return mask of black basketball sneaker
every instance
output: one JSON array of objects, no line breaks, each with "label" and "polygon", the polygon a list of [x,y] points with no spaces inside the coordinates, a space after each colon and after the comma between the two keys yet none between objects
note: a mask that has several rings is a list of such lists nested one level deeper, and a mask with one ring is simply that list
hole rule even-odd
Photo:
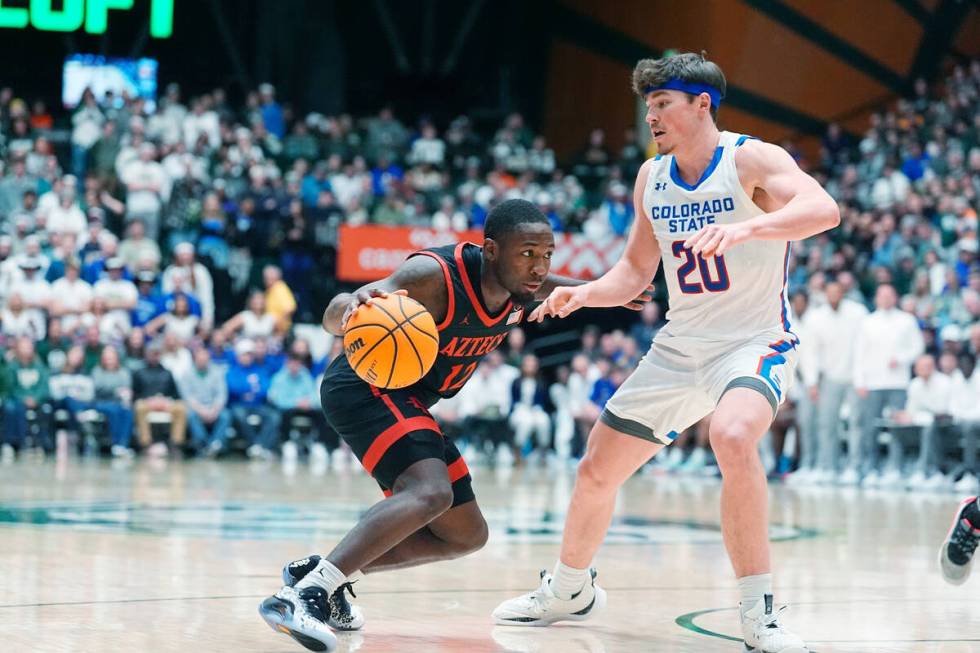
[{"label": "black basketball sneaker", "polygon": [[[965,582],[970,574],[975,553],[980,543],[980,529],[975,526],[975,519],[977,498],[972,497],[963,501],[957,511],[950,529],[940,549],[939,560],[940,570],[945,581],[954,585],[959,585]],[[974,517],[974,522],[968,517],[971,512]]]},{"label": "black basketball sneaker", "polygon": [[[357,598],[352,588],[353,583],[348,582],[340,585],[330,597],[328,603],[330,614],[327,622],[333,630],[342,631],[353,631],[360,630],[365,623],[365,619],[360,608],[348,600],[346,594],[349,593],[352,598]],[[288,563],[282,570],[283,583],[287,586],[292,587],[315,568],[321,559],[320,555],[313,555],[309,557]]]},{"label": "black basketball sneaker", "polygon": [[327,624],[330,608],[325,590],[316,586],[297,590],[286,585],[277,594],[264,600],[259,607],[259,612],[263,619],[274,631],[286,634],[311,651],[322,652],[334,651],[339,641]]}]

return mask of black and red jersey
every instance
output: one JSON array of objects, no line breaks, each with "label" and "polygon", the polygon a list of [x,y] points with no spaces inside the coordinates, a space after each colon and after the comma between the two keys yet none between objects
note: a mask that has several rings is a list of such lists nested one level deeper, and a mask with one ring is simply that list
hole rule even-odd
[{"label": "black and red jersey", "polygon": [[[482,247],[471,242],[462,242],[458,244],[432,248],[415,252],[410,256],[427,256],[436,260],[442,268],[448,292],[446,315],[438,325],[440,349],[433,366],[426,376],[410,388],[419,392],[429,405],[440,399],[454,396],[472,375],[481,359],[502,344],[508,332],[519,325],[524,317],[524,307],[509,301],[495,313],[489,312],[483,299],[480,284],[482,264]],[[324,382],[332,382],[339,375],[348,378],[354,374],[344,356],[338,356],[327,371]]]}]

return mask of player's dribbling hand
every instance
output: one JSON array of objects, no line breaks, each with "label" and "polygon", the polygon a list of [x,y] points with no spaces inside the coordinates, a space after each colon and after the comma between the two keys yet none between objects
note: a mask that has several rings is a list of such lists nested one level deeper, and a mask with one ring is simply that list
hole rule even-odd
[{"label": "player's dribbling hand", "polygon": [[357,292],[349,304],[342,318],[342,328],[345,329],[349,320],[361,306],[371,304],[373,298],[382,298],[386,297],[390,294],[408,296],[408,290],[400,289],[390,293],[373,288],[363,289]]},{"label": "player's dribbling hand", "polygon": [[654,284],[650,284],[638,297],[623,306],[625,308],[636,311],[641,311],[644,304],[648,303],[653,300],[653,295],[655,288]]},{"label": "player's dribbling hand", "polygon": [[735,223],[733,224],[714,224],[706,226],[685,241],[684,246],[692,250],[695,255],[699,254],[704,258],[723,255],[728,249],[749,239],[750,235],[750,228],[743,223]]},{"label": "player's dribbling hand", "polygon": [[528,317],[528,322],[541,322],[546,317],[555,317],[564,318],[574,311],[585,306],[586,293],[581,289],[585,286],[565,287],[560,286],[553,289],[547,298],[538,307],[534,309]]}]

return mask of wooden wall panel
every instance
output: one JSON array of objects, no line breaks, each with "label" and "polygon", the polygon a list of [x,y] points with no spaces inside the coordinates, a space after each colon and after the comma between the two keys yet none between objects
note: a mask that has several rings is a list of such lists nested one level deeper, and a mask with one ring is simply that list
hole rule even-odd
[{"label": "wooden wall panel", "polygon": [[913,45],[919,42],[923,34],[922,26],[893,0],[782,0],[788,5],[867,55],[884,64],[900,75],[906,74],[915,58],[916,49]]},{"label": "wooden wall panel", "polygon": [[570,157],[584,147],[592,128],[602,127],[606,130],[607,142],[613,152],[621,149],[623,130],[635,124],[636,116],[635,98],[630,87],[631,67],[561,40],[556,40],[551,51],[550,73],[547,82],[545,120],[545,136],[560,158]]}]

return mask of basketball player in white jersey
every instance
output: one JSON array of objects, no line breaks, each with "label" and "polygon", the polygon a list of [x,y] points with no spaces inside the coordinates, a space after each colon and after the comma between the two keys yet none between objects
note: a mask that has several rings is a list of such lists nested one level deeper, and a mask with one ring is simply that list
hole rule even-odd
[{"label": "basketball player in white jersey", "polygon": [[497,624],[542,625],[558,621],[586,619],[603,606],[606,598],[589,567],[610,523],[618,487],[680,432],[712,412],[710,440],[722,473],[721,522],[725,545],[738,580],[742,631],[747,650],[769,653],[807,653],[803,640],[782,627],[773,608],[768,527],[767,480],[756,449],[785,396],[797,358],[798,337],[794,336],[785,288],[790,241],[801,240],[837,226],[840,218],[836,203],[782,148],[718,129],[714,119],[727,85],[721,69],[702,55],[689,53],[663,59],[639,61],[633,73],[633,89],[646,100],[646,119],[660,154],[642,165],[634,189],[636,216],[624,254],[607,274],[581,287],[557,287],[530,318],[563,317],[582,307],[620,306],[648,285],[662,260],[669,292],[669,322],[654,339],[651,349],[610,401],[589,436],[587,452],[580,465],[564,531],[560,557],[553,575],[543,572],[539,589],[503,603],[493,612]]}]

